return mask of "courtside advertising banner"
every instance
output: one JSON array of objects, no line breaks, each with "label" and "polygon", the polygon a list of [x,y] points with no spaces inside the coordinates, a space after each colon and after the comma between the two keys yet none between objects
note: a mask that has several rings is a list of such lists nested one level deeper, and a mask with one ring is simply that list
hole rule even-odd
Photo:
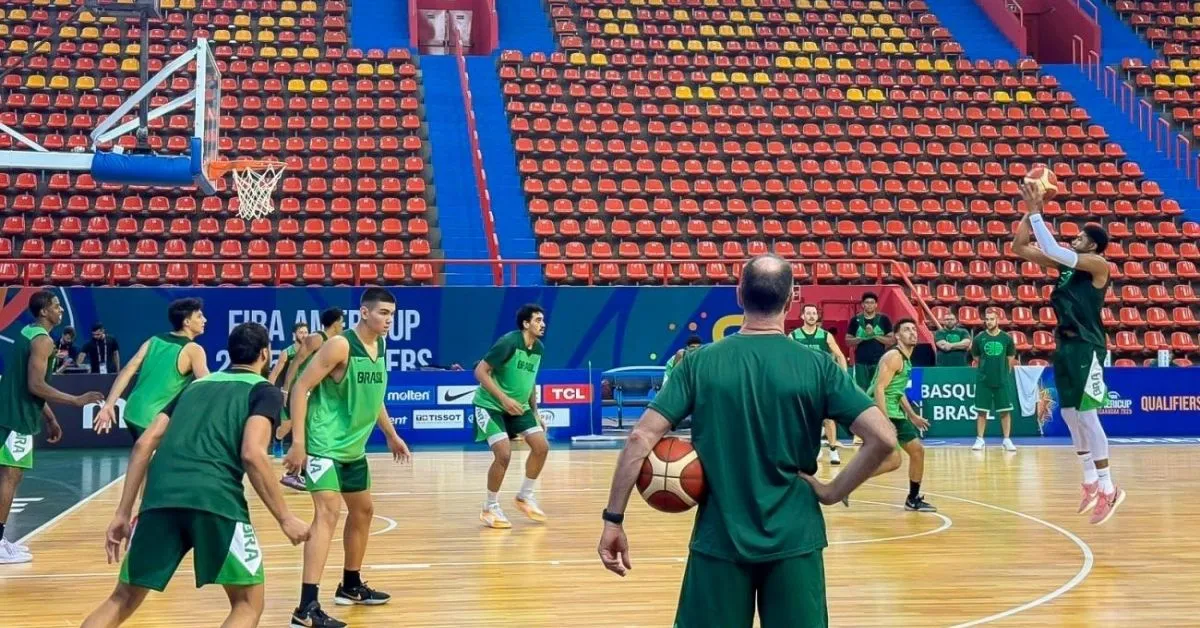
[{"label": "courtside advertising banner", "polygon": [[[1200,436],[1200,368],[1177,368],[1139,367],[1127,368],[1111,367],[1104,370],[1108,401],[1107,406],[1097,411],[1102,424],[1109,437]],[[1069,436],[1056,403],[1053,419],[1046,427],[1046,436]]]}]

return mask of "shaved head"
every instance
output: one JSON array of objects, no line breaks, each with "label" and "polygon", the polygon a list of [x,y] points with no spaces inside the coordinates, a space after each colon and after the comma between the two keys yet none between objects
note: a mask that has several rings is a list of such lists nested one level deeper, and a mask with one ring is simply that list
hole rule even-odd
[{"label": "shaved head", "polygon": [[747,314],[769,316],[783,312],[791,301],[793,282],[792,270],[788,262],[777,256],[768,254],[752,258],[744,267],[739,288],[743,308]]}]

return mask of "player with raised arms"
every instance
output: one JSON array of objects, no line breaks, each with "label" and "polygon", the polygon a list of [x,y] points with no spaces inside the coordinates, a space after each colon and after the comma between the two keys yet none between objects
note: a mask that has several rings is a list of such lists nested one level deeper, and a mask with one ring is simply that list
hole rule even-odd
[{"label": "player with raised arms", "polygon": [[[757,606],[762,628],[820,628],[828,625],[823,553],[827,540],[821,504],[835,504],[866,480],[896,445],[894,429],[845,371],[827,355],[804,349],[785,336],[784,322],[792,294],[792,271],[787,261],[768,254],[751,259],[743,270],[737,293],[745,315],[739,332],[688,355],[633,428],[619,457],[610,490],[598,552],[604,567],[623,577],[633,567],[623,523],[628,500],[645,459],[664,436],[685,417],[692,416],[692,441],[703,467],[707,494],[699,505],[674,623],[675,628],[751,628]],[[829,417],[864,438],[861,450],[828,485],[815,479],[821,425]]]},{"label": "player with raised arms", "polygon": [[25,470],[33,468],[35,438],[45,426],[50,444],[56,443],[62,438],[62,430],[49,404],[55,403],[80,407],[103,400],[102,393],[93,391],[78,395],[64,393],[49,385],[49,376],[53,373],[56,347],[48,332],[62,321],[63,309],[58,297],[48,289],[33,293],[28,302],[28,312],[36,319],[17,335],[4,359],[3,375],[0,379],[0,565],[32,562],[32,553],[25,546],[12,543],[4,538],[5,527],[17,489],[23,479]]},{"label": "player with raised arms", "polygon": [[[309,525],[291,513],[274,480],[268,451],[272,426],[282,408],[282,394],[261,375],[270,358],[268,331],[258,323],[243,323],[232,330],[228,340],[231,368],[192,382],[162,408],[133,447],[121,498],[105,538],[109,564],[121,560],[122,546],[129,541],[115,589],[83,622],[82,628],[112,628],[130,619],[151,590],[163,592],[188,552],[193,554],[196,586],[222,585],[231,605],[223,628],[251,628],[257,626],[265,606],[263,553],[250,519],[243,481],[247,474],[254,489],[293,546],[308,537]],[[145,490],[136,525],[131,522],[134,504],[144,482]]]},{"label": "player with raised arms", "polygon": [[[1107,402],[1107,389],[1104,379],[1103,365],[1107,349],[1107,339],[1101,315],[1110,275],[1109,262],[1102,256],[1110,239],[1101,225],[1087,224],[1067,248],[1057,242],[1042,217],[1045,189],[1039,182],[1025,182],[1020,189],[1028,212],[1018,225],[1013,242],[1013,251],[1024,259],[1059,273],[1050,301],[1058,320],[1055,330],[1056,348],[1051,361],[1063,418],[1083,469],[1082,499],[1078,509],[1079,514],[1093,508],[1091,523],[1099,525],[1107,521],[1126,498],[1125,491],[1115,486],[1111,477],[1108,440],[1097,413]],[[1031,238],[1036,239],[1037,247],[1031,245]]]},{"label": "player with raised arms", "polygon": [[530,449],[525,466],[525,477],[514,503],[527,517],[536,522],[546,522],[546,515],[534,498],[535,484],[545,463],[549,450],[545,429],[538,418],[537,407],[536,380],[544,350],[541,340],[546,330],[544,310],[536,304],[526,304],[519,309],[516,316],[516,329],[498,339],[473,371],[480,385],[473,398],[476,442],[486,442],[494,454],[487,476],[487,493],[480,519],[487,527],[505,529],[513,527],[499,505],[499,492],[511,459],[511,440],[522,435]]},{"label": "player with raised arms", "polygon": [[382,430],[395,461],[408,461],[411,455],[407,445],[397,434],[384,405],[388,379],[385,339],[395,317],[396,299],[384,288],[368,288],[360,299],[361,320],[355,327],[325,341],[294,384],[288,401],[293,424],[293,444],[283,463],[293,474],[304,468],[307,488],[315,505],[311,536],[305,545],[300,601],[291,618],[292,627],[343,628],[346,624],[327,615],[319,604],[319,584],[344,501],[348,514],[343,531],[344,561],[343,577],[333,596],[338,605],[383,605],[391,599],[389,594],[369,588],[360,576],[374,512],[366,444],[376,425]]},{"label": "player with raised arms", "polygon": [[108,432],[116,420],[116,408],[119,399],[136,375],[137,380],[125,404],[123,415],[127,428],[135,440],[147,429],[158,413],[190,383],[209,374],[206,352],[195,340],[204,332],[207,320],[203,312],[203,302],[197,298],[182,298],[170,303],[166,311],[173,331],[154,336],[142,343],[130,361],[125,364],[112,384],[106,400],[95,421],[95,430],[100,433]]}]

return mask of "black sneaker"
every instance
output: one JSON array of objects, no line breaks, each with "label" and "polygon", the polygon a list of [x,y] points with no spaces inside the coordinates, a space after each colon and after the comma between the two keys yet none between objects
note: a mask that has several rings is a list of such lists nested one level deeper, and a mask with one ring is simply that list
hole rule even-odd
[{"label": "black sneaker", "polygon": [[905,502],[905,510],[909,511],[926,512],[930,513],[937,512],[937,508],[924,500],[923,496],[918,496],[914,498],[907,498]]},{"label": "black sneaker", "polygon": [[335,603],[339,605],[380,605],[385,604],[392,598],[389,594],[371,589],[364,583],[357,586],[351,587],[344,587],[340,582],[336,590],[334,598]]},{"label": "black sneaker", "polygon": [[321,608],[319,602],[313,600],[304,610],[296,609],[291,616],[290,628],[346,628],[347,624],[328,616]]}]

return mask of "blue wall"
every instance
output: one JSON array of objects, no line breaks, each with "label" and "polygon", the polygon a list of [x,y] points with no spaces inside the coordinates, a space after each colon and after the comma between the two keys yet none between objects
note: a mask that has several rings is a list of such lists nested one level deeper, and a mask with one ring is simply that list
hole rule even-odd
[{"label": "blue wall", "polygon": [[409,44],[409,19],[408,12],[409,0],[354,0],[350,5],[349,26],[352,46],[364,49],[376,48],[385,50],[391,48],[411,48]]}]

